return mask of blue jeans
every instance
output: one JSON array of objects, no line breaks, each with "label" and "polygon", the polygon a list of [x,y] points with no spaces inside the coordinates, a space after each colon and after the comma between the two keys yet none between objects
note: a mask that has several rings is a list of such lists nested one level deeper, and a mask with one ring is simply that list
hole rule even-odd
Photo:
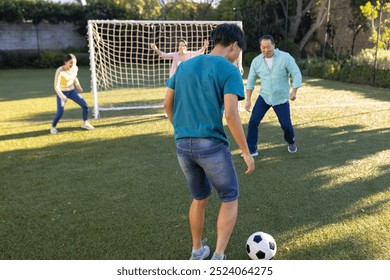
[{"label": "blue jeans", "polygon": [[[79,105],[82,109],[82,115],[83,121],[87,121],[88,119],[89,108],[86,102],[78,92],[75,88],[74,90],[68,91],[63,91],[63,93],[67,98],[72,100]],[[57,99],[57,111],[53,119],[52,123],[52,127],[55,127],[62,116],[64,112],[64,108],[65,104],[58,95],[56,95]]]},{"label": "blue jeans", "polygon": [[284,132],[284,138],[287,143],[291,144],[295,143],[295,138],[294,131],[291,120],[290,115],[290,109],[289,102],[284,103],[279,105],[273,106],[268,105],[260,95],[256,102],[248,125],[247,142],[250,152],[253,153],[257,151],[258,141],[258,126],[268,110],[272,107],[276,114],[278,118],[280,125]]},{"label": "blue jeans", "polygon": [[211,193],[211,185],[214,187],[221,201],[228,202],[236,200],[239,195],[239,189],[237,176],[230,150],[227,144],[223,142],[216,142],[203,138],[186,138],[179,140],[176,144],[177,158],[188,183],[193,199],[200,200],[207,198]]}]

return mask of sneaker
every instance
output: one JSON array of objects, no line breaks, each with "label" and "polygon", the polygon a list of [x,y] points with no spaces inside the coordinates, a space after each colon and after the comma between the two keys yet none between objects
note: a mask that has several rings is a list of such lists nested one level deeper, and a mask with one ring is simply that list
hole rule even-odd
[{"label": "sneaker", "polygon": [[192,253],[191,258],[190,256],[190,260],[203,260],[207,258],[210,254],[210,248],[207,246],[206,245],[202,246],[203,251],[201,252],[203,253]]},{"label": "sneaker", "polygon": [[57,134],[58,132],[59,131],[55,128],[57,127],[51,127],[50,132],[52,134]]},{"label": "sneaker", "polygon": [[94,130],[95,128],[88,122],[84,122],[86,123],[82,126],[80,127],[87,130]]},{"label": "sneaker", "polygon": [[211,259],[212,260],[227,260],[227,259],[226,255],[221,256],[217,254],[216,255],[215,251]]},{"label": "sneaker", "polygon": [[[259,156],[258,151],[256,151],[250,154],[252,155],[250,156],[254,157],[258,156],[258,154]],[[243,157],[243,154],[241,154],[241,157]]]},{"label": "sneaker", "polygon": [[287,148],[289,149],[287,150],[291,153],[293,153],[297,152],[297,147],[296,143],[292,143],[294,144],[289,144]]}]

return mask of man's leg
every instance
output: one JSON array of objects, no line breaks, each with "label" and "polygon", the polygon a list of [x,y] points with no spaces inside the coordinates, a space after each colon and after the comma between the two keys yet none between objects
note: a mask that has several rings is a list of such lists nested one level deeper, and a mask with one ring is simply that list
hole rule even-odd
[{"label": "man's leg", "polygon": [[264,99],[260,96],[259,96],[256,102],[251,115],[248,126],[247,139],[247,143],[251,154],[257,152],[258,140],[258,125],[259,127],[261,121],[266,113],[269,109],[270,107],[269,105],[265,103]]},{"label": "man's leg", "polygon": [[236,223],[238,212],[238,201],[237,199],[231,202],[222,202],[220,208],[217,224],[217,241],[215,253],[221,256],[223,256],[226,248],[230,239],[231,235]]},{"label": "man's leg", "polygon": [[193,243],[193,249],[196,250],[201,248],[202,246],[202,236],[204,228],[205,213],[205,209],[207,205],[208,199],[208,198],[201,200],[197,200],[193,199],[190,208],[189,213],[189,217],[190,227]]},{"label": "man's leg", "polygon": [[294,130],[290,116],[290,109],[289,102],[287,102],[273,107],[274,110],[277,116],[282,129],[283,129],[284,133],[284,138],[286,142],[290,144],[294,144],[295,142],[295,137]]}]

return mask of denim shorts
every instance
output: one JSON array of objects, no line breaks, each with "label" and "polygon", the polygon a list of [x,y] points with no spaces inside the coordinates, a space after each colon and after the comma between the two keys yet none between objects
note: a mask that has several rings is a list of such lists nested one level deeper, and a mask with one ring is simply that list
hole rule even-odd
[{"label": "denim shorts", "polygon": [[228,202],[236,200],[239,195],[239,189],[237,176],[230,150],[227,144],[223,142],[214,142],[208,139],[202,138],[185,138],[177,141],[176,146],[177,155],[179,163],[189,186],[193,199],[200,200],[207,198],[211,193],[211,186],[214,187],[221,201]]}]

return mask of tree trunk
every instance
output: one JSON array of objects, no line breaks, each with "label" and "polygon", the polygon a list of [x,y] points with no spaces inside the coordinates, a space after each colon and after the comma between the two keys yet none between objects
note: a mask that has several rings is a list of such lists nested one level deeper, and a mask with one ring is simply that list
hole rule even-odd
[{"label": "tree trunk", "polygon": [[314,33],[323,23],[326,18],[327,14],[327,7],[326,9],[329,0],[322,0],[320,4],[320,6],[316,15],[316,20],[314,24],[312,24],[312,25],[308,31],[304,36],[300,42],[298,46],[301,52],[308,41]]},{"label": "tree trunk", "polygon": [[289,38],[295,39],[297,33],[302,20],[302,19],[306,14],[314,5],[316,1],[317,0],[312,0],[308,3],[306,7],[303,6],[303,0],[296,0],[296,14],[290,18],[290,23]]}]

